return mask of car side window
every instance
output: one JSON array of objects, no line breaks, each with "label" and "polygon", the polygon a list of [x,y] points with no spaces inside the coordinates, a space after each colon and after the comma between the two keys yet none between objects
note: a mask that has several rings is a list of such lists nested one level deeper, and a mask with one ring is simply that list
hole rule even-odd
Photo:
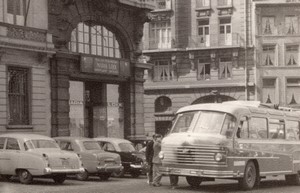
[{"label": "car side window", "polygon": [[7,138],[0,138],[0,149],[3,149],[4,148],[5,140]]},{"label": "car side window", "polygon": [[72,147],[72,146],[71,142],[65,141],[61,141],[59,144],[60,148],[63,150],[70,151],[74,151]]},{"label": "car side window", "polygon": [[20,150],[20,148],[17,140],[12,138],[8,138],[6,148],[8,150]]},{"label": "car side window", "polygon": [[114,147],[111,143],[105,143],[103,147],[104,150],[107,151],[116,151]]}]

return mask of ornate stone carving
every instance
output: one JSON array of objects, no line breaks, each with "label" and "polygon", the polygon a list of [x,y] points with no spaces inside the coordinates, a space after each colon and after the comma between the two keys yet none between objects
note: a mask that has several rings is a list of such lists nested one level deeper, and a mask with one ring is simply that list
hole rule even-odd
[{"label": "ornate stone carving", "polygon": [[17,39],[29,40],[30,41],[46,42],[46,32],[41,32],[32,30],[25,28],[19,28],[11,26],[10,26],[8,27],[7,28],[7,37]]},{"label": "ornate stone carving", "polygon": [[150,14],[149,15],[150,20],[153,21],[159,21],[170,20],[174,13],[173,11],[169,11],[165,12],[153,12]]}]

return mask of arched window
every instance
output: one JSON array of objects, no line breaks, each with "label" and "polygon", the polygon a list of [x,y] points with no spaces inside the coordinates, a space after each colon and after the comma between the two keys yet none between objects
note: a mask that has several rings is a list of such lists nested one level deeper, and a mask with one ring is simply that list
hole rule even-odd
[{"label": "arched window", "polygon": [[171,105],[172,107],[172,103],[170,99],[170,98],[164,96],[157,98],[155,101],[155,111],[156,113],[160,112],[164,112],[170,110]]},{"label": "arched window", "polygon": [[122,53],[123,51],[121,46],[117,40],[115,34],[108,30],[106,27],[98,25],[93,26],[89,26],[83,23],[79,23],[77,27],[72,32],[71,36],[71,40],[69,44],[69,50],[73,52],[89,54],[108,57],[118,58],[122,58]]}]

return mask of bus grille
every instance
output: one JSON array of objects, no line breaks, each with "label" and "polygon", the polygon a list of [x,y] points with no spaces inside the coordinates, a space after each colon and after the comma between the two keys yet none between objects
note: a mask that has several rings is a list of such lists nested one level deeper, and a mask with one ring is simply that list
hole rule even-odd
[{"label": "bus grille", "polygon": [[200,166],[214,166],[218,167],[226,165],[226,161],[218,162],[214,159],[216,153],[221,153],[225,154],[226,152],[219,147],[215,146],[207,146],[202,145],[192,146],[176,146],[166,145],[162,147],[162,152],[163,150],[164,154],[163,164],[177,164],[181,165]]}]

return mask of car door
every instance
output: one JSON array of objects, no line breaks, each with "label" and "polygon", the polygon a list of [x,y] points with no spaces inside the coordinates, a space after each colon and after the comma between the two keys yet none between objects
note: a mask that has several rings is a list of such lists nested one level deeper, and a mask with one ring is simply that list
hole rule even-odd
[{"label": "car door", "polygon": [[6,160],[5,152],[4,151],[6,150],[4,150],[6,139],[7,138],[1,137],[0,140],[0,174],[4,174],[3,171],[4,173],[5,166],[7,161]]},{"label": "car door", "polygon": [[2,174],[8,174],[12,175],[15,174],[15,170],[18,166],[20,158],[20,147],[17,139],[13,138],[7,138],[6,145],[2,153],[2,165],[1,169]]}]

